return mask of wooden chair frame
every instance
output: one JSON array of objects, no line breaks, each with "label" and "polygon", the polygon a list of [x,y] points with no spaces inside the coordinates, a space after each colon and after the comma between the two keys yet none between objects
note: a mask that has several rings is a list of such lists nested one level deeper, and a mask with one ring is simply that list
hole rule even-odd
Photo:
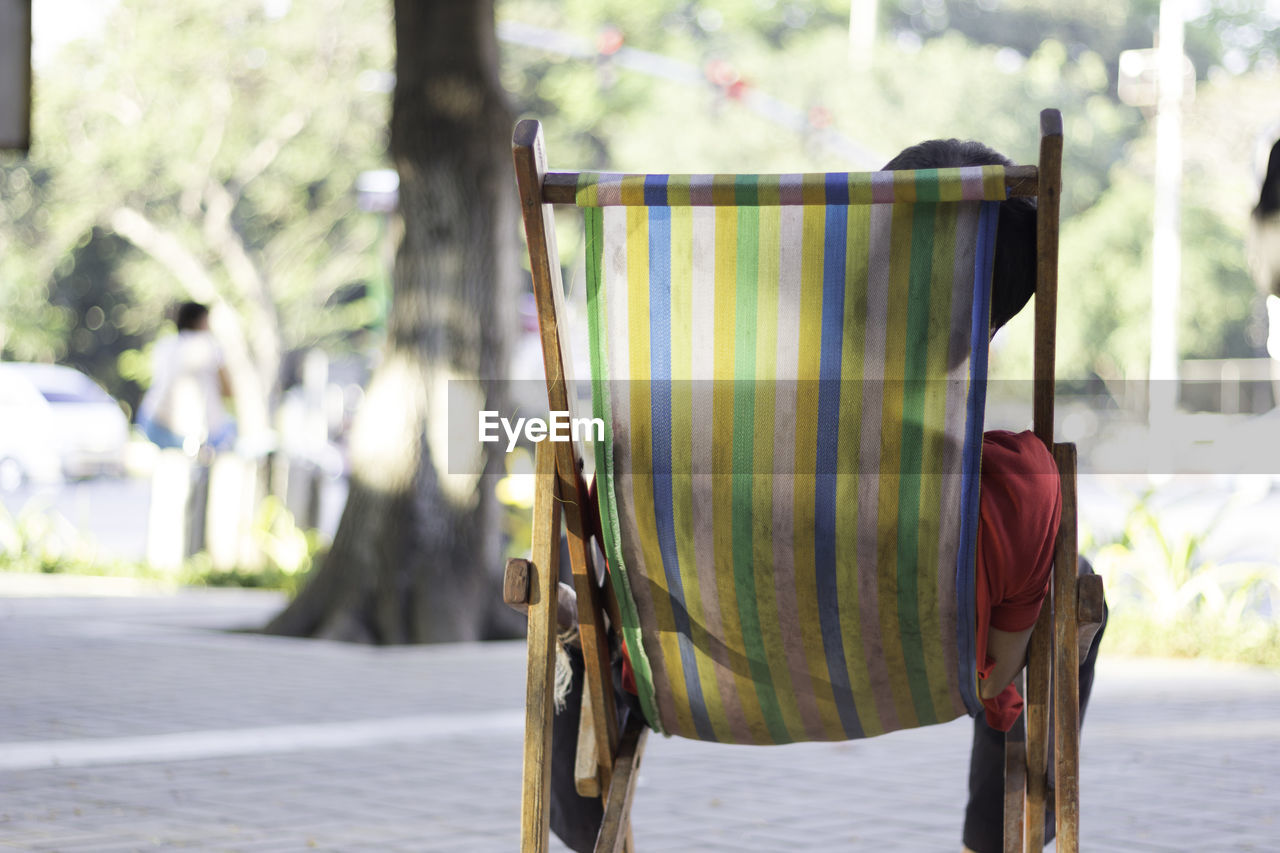
[{"label": "wooden chair frame", "polygon": [[[549,795],[560,530],[562,515],[577,599],[585,681],[575,774],[578,793],[604,799],[604,819],[595,850],[609,852],[634,849],[629,826],[630,803],[648,728],[633,716],[619,732],[610,663],[609,631],[621,626],[617,601],[601,567],[594,564],[589,543],[593,524],[579,446],[572,441],[538,445],[531,559],[510,561],[503,592],[507,603],[529,609],[527,700],[522,793],[521,850],[542,853],[549,845]],[[1074,445],[1053,443],[1054,371],[1062,137],[1061,115],[1054,109],[1040,115],[1041,135],[1038,166],[1016,166],[1005,171],[1010,196],[1034,196],[1038,199],[1037,294],[1035,301],[1034,431],[1052,451],[1061,475],[1063,502],[1051,591],[1034,630],[1028,656],[1025,718],[1006,739],[1005,851],[1041,850],[1048,783],[1047,764],[1052,694],[1057,849],[1065,853],[1078,851],[1079,799],[1079,664],[1081,648],[1102,620],[1102,587],[1096,575],[1077,579],[1076,454]],[[515,125],[513,151],[542,341],[550,411],[568,411],[573,381],[568,341],[559,331],[565,312],[552,204],[574,204],[578,172],[548,172],[542,128],[537,121],[525,120]]]}]

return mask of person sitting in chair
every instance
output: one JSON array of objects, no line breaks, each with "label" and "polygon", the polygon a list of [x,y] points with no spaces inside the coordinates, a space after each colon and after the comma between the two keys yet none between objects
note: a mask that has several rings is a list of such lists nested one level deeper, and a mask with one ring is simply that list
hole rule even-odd
[{"label": "person sitting in chair", "polygon": [[[1058,469],[1048,449],[1033,433],[992,430],[983,439],[975,587],[976,592],[980,693],[986,712],[975,718],[967,805],[963,833],[964,848],[972,853],[999,853],[1003,848],[1004,735],[1022,712],[1023,702],[1011,682],[1025,663],[1029,638],[1049,588],[1054,546],[1062,510]],[[599,799],[578,797],[574,789],[573,768],[583,678],[580,652],[570,647],[574,678],[563,711],[557,710],[552,744],[551,829],[573,850],[591,850],[602,814]],[[993,266],[991,322],[992,336],[1022,309],[1036,290],[1036,206],[1032,199],[1014,198],[1001,202]],[[924,169],[987,165],[1013,166],[1011,161],[981,143],[949,139],[927,141],[905,149],[885,165],[885,170]],[[616,655],[614,679],[619,705],[639,714],[626,656]],[[1091,690],[1101,632],[1100,628],[1080,662],[1081,719]],[[558,621],[564,627],[575,621],[572,589],[561,584]],[[1047,816],[1046,843],[1054,837],[1052,813]],[[1080,573],[1092,571],[1081,559]]]},{"label": "person sitting in chair", "polygon": [[[983,435],[976,579],[980,693],[987,713],[976,717],[970,767],[969,792],[963,835],[965,849],[977,853],[998,853],[1003,847],[1004,736],[1022,712],[1023,702],[1011,682],[1024,665],[1030,636],[1049,588],[1054,548],[1061,511],[1060,484],[1057,467],[1047,447],[1030,431],[1015,433],[995,429]],[[993,265],[990,329],[992,337],[1029,302],[1036,285],[1036,203],[1031,198],[1011,198],[1001,203]],[[979,142],[949,139],[926,141],[903,150],[885,165],[884,170],[923,169],[990,165],[1013,166],[1014,162]],[[1098,646],[1103,632],[1101,626],[1080,661],[1081,720],[1091,691]],[[1046,843],[1054,837],[1051,799],[1045,835]],[[1090,573],[1093,569],[1081,558],[1079,573]]]}]

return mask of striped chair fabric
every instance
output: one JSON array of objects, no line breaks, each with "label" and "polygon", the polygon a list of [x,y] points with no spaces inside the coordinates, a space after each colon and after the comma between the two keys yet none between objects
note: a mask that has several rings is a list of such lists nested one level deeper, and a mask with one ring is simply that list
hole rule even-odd
[{"label": "striped chair fabric", "polygon": [[1007,196],[1002,168],[976,167],[912,172],[796,175],[580,175],[576,198],[585,216],[594,413],[607,424],[595,453],[605,547],[643,710],[655,730],[703,740],[757,744],[859,738],[978,713],[974,641],[974,568],[992,256],[998,205]]}]

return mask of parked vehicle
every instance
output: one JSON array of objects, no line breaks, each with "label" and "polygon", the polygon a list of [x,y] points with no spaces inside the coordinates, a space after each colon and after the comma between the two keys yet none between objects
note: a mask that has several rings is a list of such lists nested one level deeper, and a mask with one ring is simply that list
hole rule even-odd
[{"label": "parked vehicle", "polygon": [[125,449],[129,439],[129,423],[120,404],[85,374],[70,367],[44,364],[0,362],[0,488],[11,490],[26,482],[56,482],[64,477],[81,477],[104,473],[117,475],[123,472]]}]

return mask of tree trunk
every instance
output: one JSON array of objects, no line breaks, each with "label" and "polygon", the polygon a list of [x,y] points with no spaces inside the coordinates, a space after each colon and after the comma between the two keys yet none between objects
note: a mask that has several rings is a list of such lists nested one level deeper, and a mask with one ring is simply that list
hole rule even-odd
[{"label": "tree trunk", "polygon": [[492,0],[395,0],[396,80],[391,126],[391,151],[400,176],[399,205],[404,227],[394,269],[394,291],[385,357],[374,376],[351,435],[352,471],[349,497],[331,551],[296,600],[267,627],[274,633],[377,643],[439,642],[483,638],[500,599],[501,549],[500,509],[494,496],[492,475],[502,473],[501,450],[488,451],[468,462],[448,459],[447,399],[463,395],[491,409],[502,409],[509,341],[515,332],[516,210],[510,151],[511,112],[498,78],[498,60]]}]

